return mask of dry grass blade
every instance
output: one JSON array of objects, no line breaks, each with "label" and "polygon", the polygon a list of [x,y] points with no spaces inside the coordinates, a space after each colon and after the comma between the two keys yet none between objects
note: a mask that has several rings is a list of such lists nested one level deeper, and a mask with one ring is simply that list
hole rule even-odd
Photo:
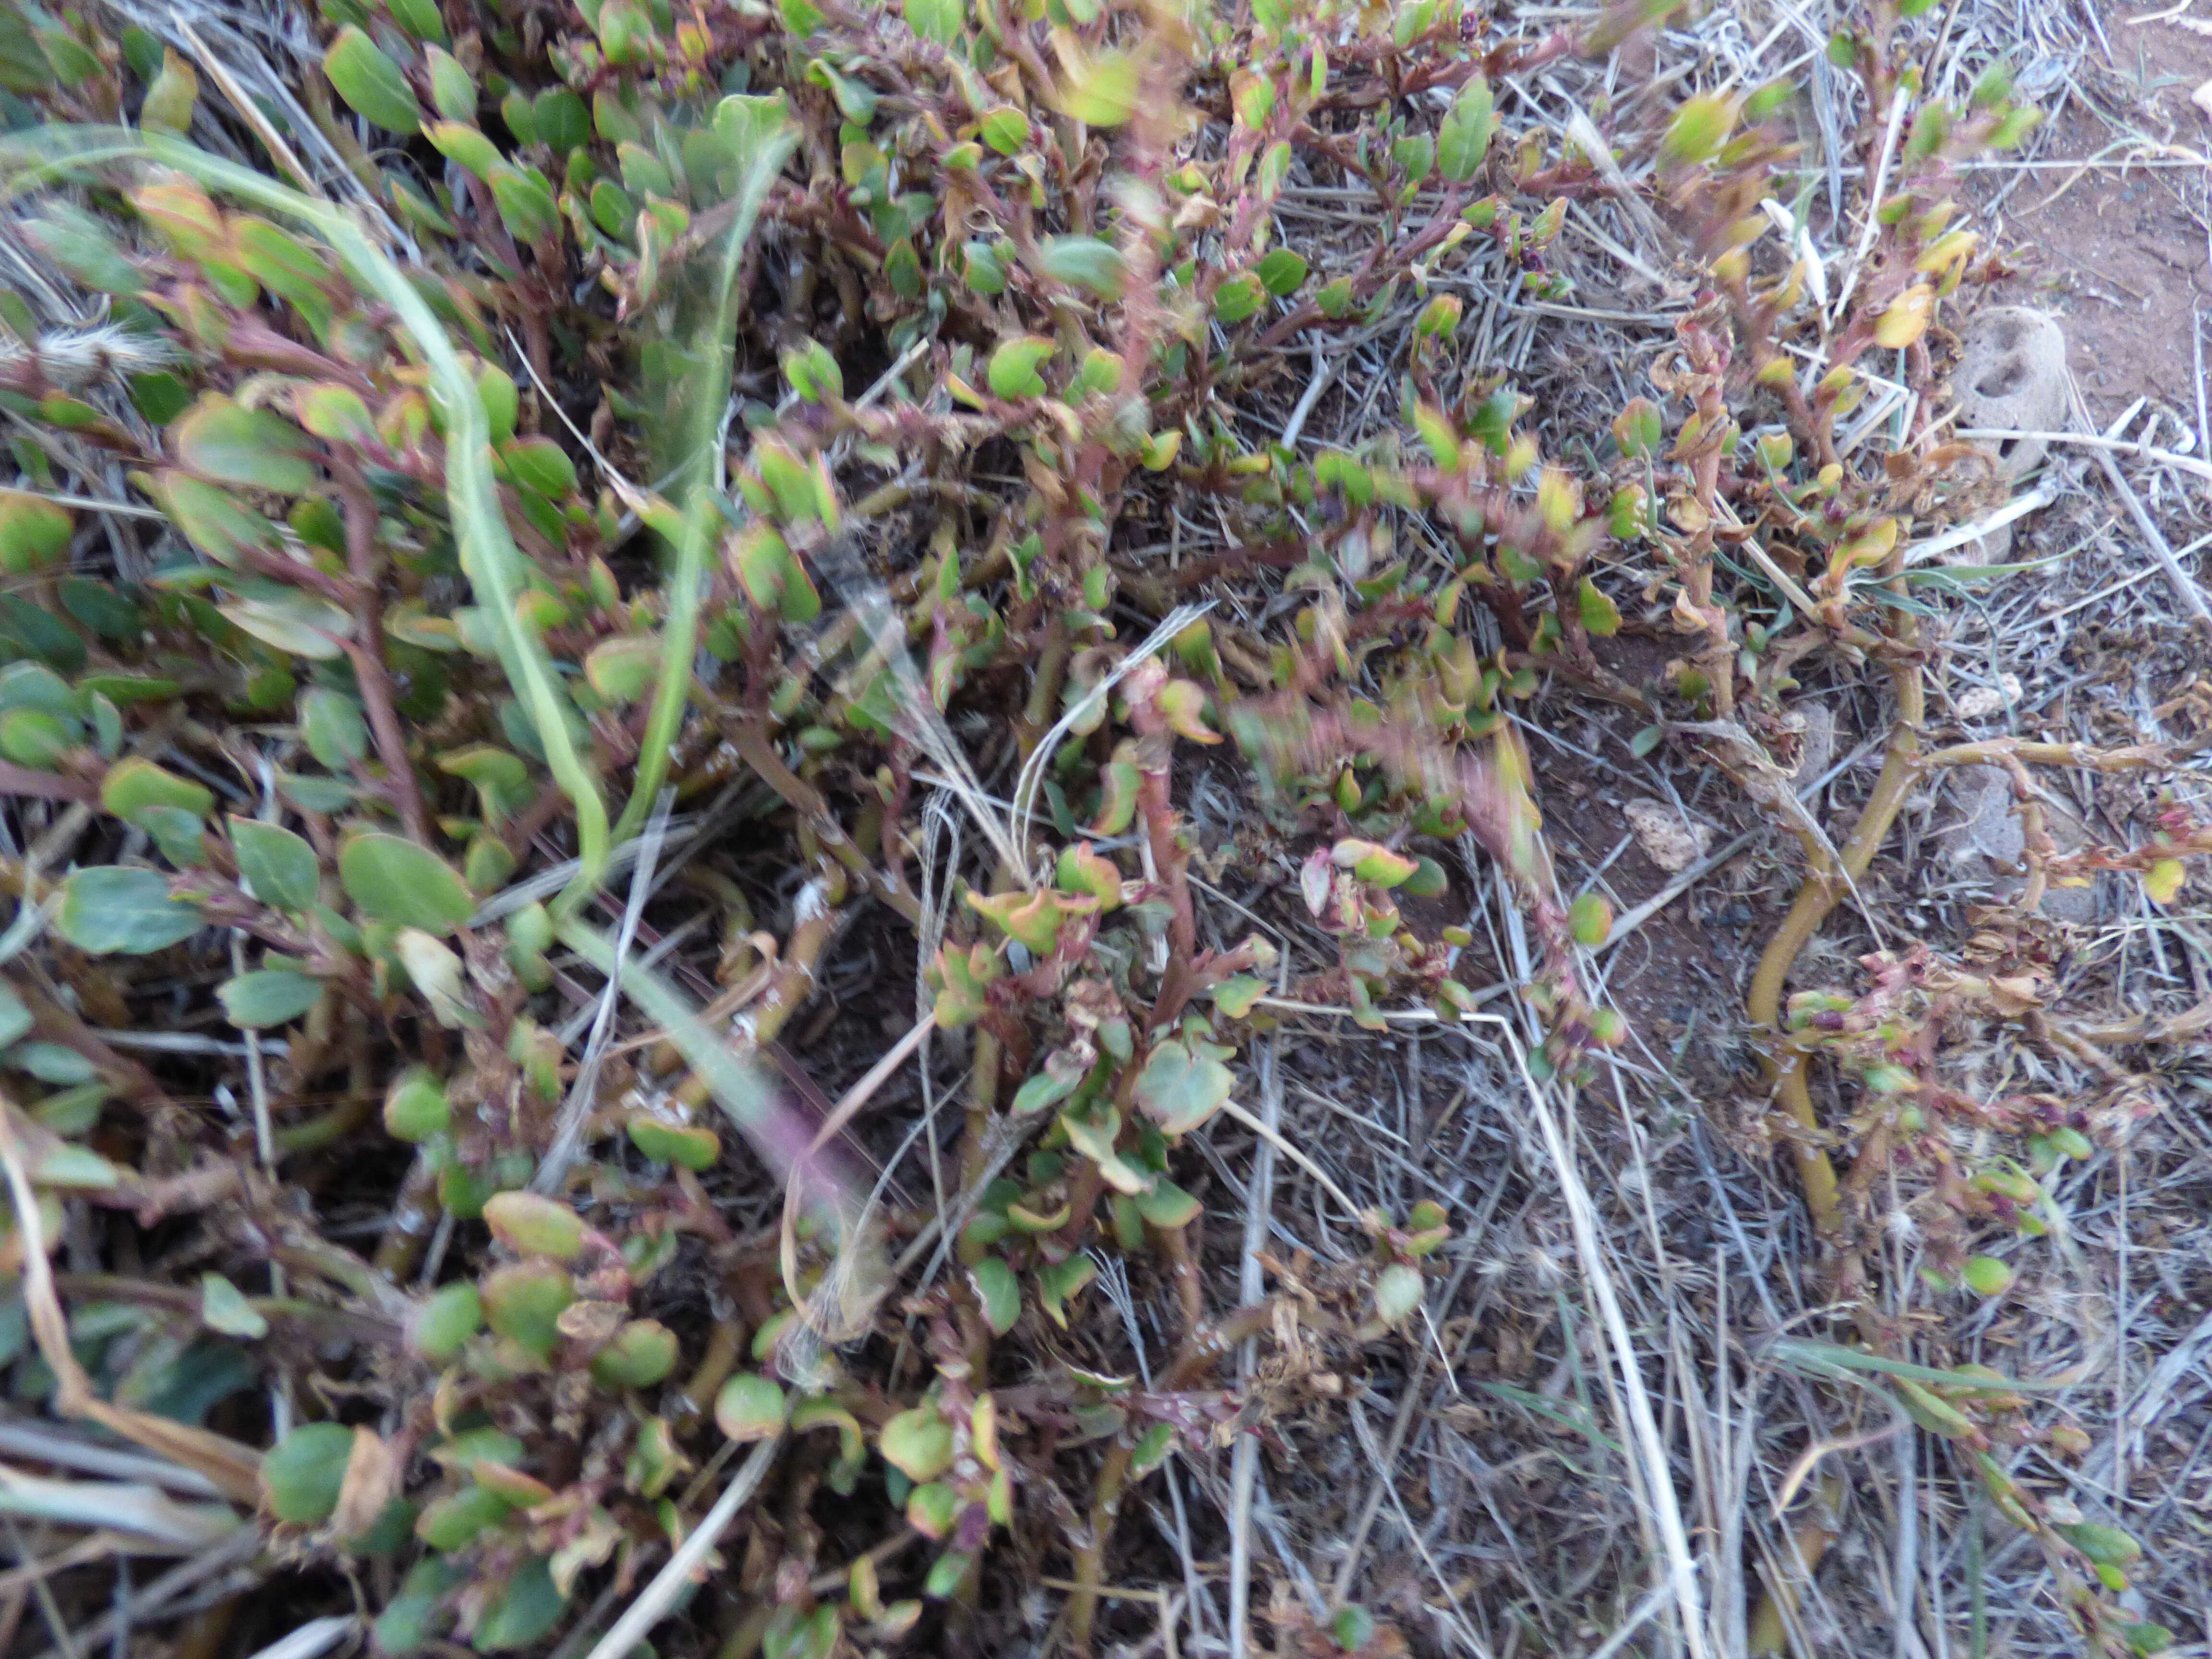
[{"label": "dry grass blade", "polygon": [[15,1209],[18,1235],[22,1241],[22,1284],[30,1328],[40,1352],[58,1379],[57,1407],[64,1415],[82,1417],[204,1476],[225,1495],[252,1509],[259,1500],[259,1456],[251,1449],[204,1429],[112,1405],[99,1398],[71,1346],[67,1322],[54,1286],[35,1195],[26,1170],[13,1120],[16,1108],[0,1100],[0,1161]]},{"label": "dry grass blade", "polygon": [[1695,1569],[1675,1492],[1673,1474],[1644,1386],[1636,1348],[1621,1310],[1589,1194],[1558,1127],[1551,1101],[1529,1070],[1516,1035],[1508,1027],[1505,1033],[1546,1151],[1564,1194],[1583,1279],[1601,1320],[1630,1414],[1631,1441],[1641,1462],[1644,1486],[1665,1553],[1664,1568],[1680,1623],[1680,1634],[1692,1659],[1705,1659],[1707,1631]]},{"label": "dry grass blade", "polygon": [[625,1659],[657,1625],[692,1579],[735,1517],[767,1475],[781,1441],[781,1435],[758,1443],[738,1466],[721,1494],[610,1629],[592,1648],[586,1659]]}]

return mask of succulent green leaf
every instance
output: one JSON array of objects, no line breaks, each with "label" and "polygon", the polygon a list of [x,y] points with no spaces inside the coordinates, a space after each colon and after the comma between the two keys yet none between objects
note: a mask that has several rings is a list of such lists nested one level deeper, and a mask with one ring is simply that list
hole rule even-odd
[{"label": "succulent green leaf", "polygon": [[304,387],[294,394],[294,415],[308,433],[331,442],[347,444],[374,453],[383,447],[374,419],[364,400],[353,389],[332,382]]},{"label": "succulent green leaf", "polygon": [[501,448],[501,455],[518,483],[551,500],[574,491],[579,480],[574,463],[555,441],[546,437],[514,440]]},{"label": "succulent green leaf", "polygon": [[1662,156],[1674,165],[1692,165],[1707,161],[1720,149],[1735,124],[1739,107],[1736,100],[1726,94],[1709,94],[1689,98],[1679,107],[1661,142]]},{"label": "succulent green leaf", "polygon": [[1019,154],[1031,141],[1032,129],[1028,117],[1012,106],[1001,105],[984,112],[978,124],[979,135],[989,147],[1001,155],[1011,156]]},{"label": "succulent green leaf", "polygon": [[344,890],[366,918],[443,936],[462,926],[474,912],[477,902],[459,874],[434,853],[399,836],[382,832],[368,832],[349,839],[338,855],[339,878]]},{"label": "succulent green leaf", "polygon": [[515,1571],[501,1595],[486,1612],[476,1628],[472,1644],[479,1652],[500,1652],[532,1647],[551,1632],[567,1610],[568,1600],[555,1581],[548,1559],[532,1556]]},{"label": "succulent green leaf", "polygon": [[434,1500],[424,1507],[416,1523],[416,1536],[434,1549],[449,1553],[464,1549],[483,1531],[504,1521],[514,1507],[503,1498],[486,1486],[472,1485],[448,1496]]},{"label": "succulent green leaf", "polygon": [[201,1320],[209,1328],[227,1334],[255,1340],[268,1334],[269,1326],[265,1316],[252,1307],[245,1295],[228,1279],[210,1271],[201,1275]]},{"label": "succulent green leaf", "polygon": [[757,1373],[747,1372],[732,1376],[718,1393],[714,1411],[717,1425],[730,1440],[744,1443],[772,1437],[782,1431],[787,1415],[787,1402],[782,1389],[770,1379]]},{"label": "succulent green leaf", "polygon": [[932,1481],[950,1469],[953,1462],[954,1441],[951,1427],[933,1406],[926,1403],[897,1413],[885,1422],[878,1435],[878,1449],[886,1461],[918,1485]]},{"label": "succulent green leaf", "polygon": [[966,0],[902,0],[902,9],[907,22],[916,33],[942,46],[950,46],[957,40],[966,23]]},{"label": "succulent green leaf", "polygon": [[1150,1426],[1139,1438],[1133,1454],[1130,1467],[1131,1478],[1140,1478],[1162,1464],[1173,1449],[1174,1431],[1172,1424],[1160,1421]]},{"label": "succulent green leaf", "polygon": [[493,170],[505,163],[506,158],[497,146],[476,126],[464,120],[448,119],[425,125],[422,133],[441,155],[488,181]]},{"label": "succulent green leaf", "polygon": [[360,704],[349,695],[327,688],[313,687],[301,693],[298,701],[298,715],[302,737],[317,762],[329,769],[340,771],[368,754],[368,732]]},{"label": "succulent green leaf", "polygon": [[56,264],[89,289],[120,296],[141,293],[145,283],[138,270],[125,254],[109,228],[99,216],[74,203],[57,201],[46,204],[41,216],[24,224],[25,234]]},{"label": "succulent green leaf", "polygon": [[1179,1039],[1169,1039],[1154,1046],[1135,1085],[1135,1101],[1172,1137],[1184,1133],[1206,1121],[1227,1099],[1233,1087],[1233,1076],[1219,1060],[1194,1054]]},{"label": "succulent green leaf", "polygon": [[484,1205],[483,1218],[497,1241],[520,1255],[540,1255],[565,1262],[573,1261],[583,1249],[586,1230],[583,1221],[567,1204],[530,1192],[516,1191],[499,1194]]},{"label": "succulent green leaf", "polygon": [[1234,325],[1246,320],[1257,313],[1267,295],[1261,276],[1247,271],[1224,281],[1216,289],[1213,298],[1214,313],[1217,319],[1225,325]]},{"label": "succulent green leaf", "polygon": [[558,1316],[575,1298],[568,1273],[549,1261],[537,1260],[505,1265],[494,1270],[483,1282],[482,1295],[484,1315],[491,1330],[541,1360],[550,1356],[559,1341]]},{"label": "succulent green leaf", "polygon": [[[6,1048],[15,1043],[33,1028],[33,1018],[15,992],[3,981],[0,981],[0,1048]],[[9,1064],[21,1067],[23,1057],[19,1054],[9,1056]]]},{"label": "succulent green leaf", "polygon": [[1003,1337],[1012,1331],[1020,1315],[1021,1300],[1018,1278],[1007,1262],[997,1255],[987,1255],[969,1270],[969,1278],[985,1318],[994,1334]]},{"label": "succulent green leaf", "polygon": [[714,1132],[699,1125],[667,1124],[651,1118],[633,1118],[626,1127],[630,1139],[642,1155],[651,1159],[696,1171],[712,1168],[720,1157],[720,1140]]},{"label": "succulent green leaf", "polygon": [[641,699],[654,685],[665,659],[665,645],[657,634],[616,636],[601,641],[585,657],[585,678],[594,691],[611,704],[625,704]]},{"label": "succulent green leaf", "polygon": [[297,913],[307,911],[319,898],[319,861],[312,846],[301,836],[277,825],[234,817],[228,819],[229,837],[240,874],[257,898],[276,908]]},{"label": "succulent green leaf", "polygon": [[1375,1295],[1377,1316],[1386,1324],[1397,1324],[1411,1316],[1420,1305],[1425,1288],[1419,1270],[1402,1262],[1388,1267],[1377,1276]]},{"label": "succulent green leaf", "polygon": [[1054,1324],[1063,1329],[1067,1328],[1066,1304],[1096,1277],[1097,1267],[1088,1254],[1079,1253],[1056,1263],[1049,1263],[1039,1268],[1036,1274],[1041,1305]]},{"label": "succulent green leaf", "polygon": [[1053,279],[1109,300],[1119,299],[1126,283],[1127,270],[1119,249],[1100,238],[1066,234],[1047,240],[1041,252],[1044,270]]},{"label": "succulent green leaf", "polygon": [[1293,293],[1305,282],[1310,266],[1305,258],[1291,249],[1278,247],[1263,256],[1254,271],[1269,295],[1283,297]]},{"label": "succulent green leaf", "polygon": [[679,1352],[676,1335],[658,1321],[644,1319],[629,1322],[592,1361],[591,1369],[594,1380],[609,1388],[647,1388],[663,1380],[674,1370]]},{"label": "succulent green leaf", "polygon": [[335,603],[308,592],[286,589],[271,584],[216,606],[221,614],[250,635],[280,651],[313,660],[332,660],[343,654],[343,642],[354,633],[354,617]]},{"label": "succulent green leaf", "polygon": [[1486,154],[1495,127],[1493,94],[1487,81],[1479,75],[1468,80],[1439,126],[1437,141],[1437,167],[1448,182],[1461,184],[1473,178]]},{"label": "succulent green leaf", "polygon": [[130,823],[149,808],[167,807],[180,810],[196,817],[203,817],[213,808],[214,796],[205,787],[173,774],[142,757],[131,757],[110,768],[102,783],[101,805],[106,811]]},{"label": "succulent green leaf", "polygon": [[387,1131],[398,1139],[414,1143],[422,1142],[445,1132],[450,1122],[450,1108],[442,1082],[426,1067],[416,1066],[404,1071],[389,1086],[382,1112]]},{"label": "succulent green leaf", "polygon": [[74,526],[73,516],[66,507],[18,490],[0,490],[0,572],[16,576],[33,574],[56,567],[66,560]]},{"label": "succulent green leaf", "polygon": [[170,896],[167,878],[153,870],[106,865],[76,871],[63,883],[63,900],[53,925],[65,940],[90,954],[145,955],[182,941],[204,925],[198,908]]},{"label": "succulent green leaf", "polygon": [[1188,1225],[1200,1213],[1201,1206],[1196,1198],[1164,1177],[1155,1181],[1149,1190],[1135,1194],[1135,1200],[1147,1224],[1171,1231]]},{"label": "succulent green leaf", "polygon": [[1060,90],[1060,108],[1071,118],[1090,126],[1109,127],[1124,125],[1133,115],[1142,90],[1138,61],[1126,52],[1103,51],[1068,64]]},{"label": "succulent green leaf", "polygon": [[246,408],[218,392],[203,396],[170,430],[179,458],[198,475],[211,482],[283,494],[300,495],[313,487],[317,474],[303,453],[306,446],[298,428],[266,410]]},{"label": "succulent green leaf", "polygon": [[1037,369],[1054,354],[1054,342],[1042,336],[1024,336],[1003,341],[994,351],[986,373],[991,395],[1006,399],[1045,396],[1046,386]]},{"label": "succulent green leaf", "polygon": [[235,975],[217,988],[217,996],[231,1024],[243,1030],[264,1030],[283,1025],[304,1016],[319,1000],[323,988],[321,981],[289,969],[263,969]]},{"label": "succulent green leaf", "polygon": [[66,720],[37,709],[18,708],[0,714],[0,755],[15,764],[36,770],[54,772],[67,752],[81,740],[82,730],[74,720]]},{"label": "succulent green leaf", "polygon": [[422,124],[422,112],[400,68],[357,26],[343,27],[325,57],[324,73],[348,106],[374,125],[403,136],[413,134]]},{"label": "succulent green leaf", "polygon": [[484,174],[502,220],[511,234],[522,242],[534,243],[557,236],[562,223],[551,185],[535,168],[518,167],[502,161],[492,163]]},{"label": "succulent green leaf", "polygon": [[445,1364],[459,1355],[465,1343],[483,1327],[481,1297],[475,1283],[460,1279],[441,1287],[423,1302],[410,1322],[408,1338],[416,1352],[434,1364]]},{"label": "succulent green leaf", "polygon": [[1577,590],[1577,614],[1583,629],[1592,636],[1610,637],[1618,633],[1621,622],[1620,613],[1615,602],[1585,576],[1580,580]]},{"label": "succulent green leaf", "polygon": [[590,142],[592,125],[591,114],[581,96],[566,87],[554,87],[538,94],[531,109],[538,139],[547,145],[558,158]]},{"label": "succulent green leaf", "polygon": [[219,565],[235,568],[252,553],[275,546],[279,539],[275,526],[265,516],[238,504],[225,489],[179,471],[167,471],[156,477],[153,492],[172,523],[198,550]]},{"label": "succulent green leaf", "polygon": [[265,1455],[259,1471],[265,1500],[270,1511],[279,1521],[308,1526],[327,1519],[336,1510],[356,1440],[354,1430],[335,1423],[323,1422],[301,1425],[295,1428]]}]

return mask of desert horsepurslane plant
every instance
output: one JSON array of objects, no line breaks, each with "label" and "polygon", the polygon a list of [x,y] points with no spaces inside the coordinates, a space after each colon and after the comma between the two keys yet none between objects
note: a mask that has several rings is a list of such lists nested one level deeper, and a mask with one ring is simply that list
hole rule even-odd
[{"label": "desert horsepurslane plant", "polygon": [[[380,1114],[349,1106],[268,1156],[310,1156],[367,1136],[410,1148],[397,1225],[370,1259],[310,1253],[314,1295],[371,1311],[374,1427],[333,1416],[295,1429],[261,1466],[268,1513],[302,1545],[386,1563],[386,1649],[526,1646],[574,1617],[579,1584],[633,1583],[699,1518],[707,1472],[727,1442],[777,1446],[788,1514],[821,1489],[860,1499],[875,1533],[758,1528],[731,1638],[765,1654],[892,1645],[975,1619],[993,1541],[1026,1517],[1072,1562],[1066,1630],[1097,1641],[1115,1521],[1132,1482],[1231,1419],[1216,1366],[1278,1310],[1208,1309],[1192,1231],[1202,1168],[1183,1146],[1232,1103],[1239,1048],[1282,1002],[1456,1020],[1480,990],[1454,972],[1473,935],[1410,920],[1467,840],[1526,908],[1546,1040],[1535,1068],[1568,1083],[1620,1038],[1580,952],[1609,925],[1559,891],[1517,722],[1548,678],[1633,708],[1757,798],[1793,668],[1822,652],[1895,676],[1917,727],[1911,613],[1893,604],[1910,526],[1973,497],[1975,462],[1909,429],[1862,476],[1836,431],[1868,393],[1856,356],[1923,337],[1971,268],[1944,170],[1981,144],[2015,141],[2029,116],[2000,83],[1948,111],[1904,61],[1911,8],[1877,5],[1832,47],[1886,106],[1919,111],[1819,376],[1800,375],[1806,272],[1775,250],[1788,88],[1699,95],[1635,141],[1687,227],[1705,286],[1649,398],[1577,450],[1550,438],[1498,365],[1471,359],[1456,273],[1477,269],[1549,303],[1569,205],[1610,195],[1623,158],[1507,120],[1493,88],[1667,15],[1616,8],[1582,33],[1493,39],[1479,15],[1426,0],[1346,32],[1347,9],[1265,0],[1251,5],[711,6],[681,16],[651,0],[509,9],[327,0],[315,129],[350,176],[319,195],[259,107],[219,106],[198,75],[136,31],[102,43],[80,19],[34,21],[26,89],[58,121],[2,151],[26,246],[107,313],[100,350],[0,356],[0,395],[48,444],[0,501],[0,562],[44,607],[9,598],[0,714],[11,793],[83,808],[106,853],[52,884],[79,999],[238,940],[215,996],[244,1031],[284,1032],[285,1087],[380,1065]],[[972,1056],[945,1212],[884,1206],[778,1103],[756,1060],[793,1018],[842,927],[872,900],[921,941],[919,1019]],[[769,881],[696,874],[724,922],[707,1016],[622,930],[603,889],[668,795],[684,807],[749,785],[743,811],[783,849]],[[4,1006],[28,1077],[88,1072],[32,1106],[24,1145],[58,1237],[59,1194],[126,1197],[151,1175],[89,1146],[109,1091],[159,1091],[51,998]],[[1235,751],[1262,832],[1285,852],[1321,964],[1294,975],[1267,930],[1214,940],[1202,925],[1182,789],[1205,757]],[[1850,1256],[1802,1071],[1817,1052],[1887,1101],[1923,990],[1997,1005],[1914,958],[1842,1005],[1801,1001],[1776,1075],[1822,1226]],[[1411,320],[1389,430],[1318,453],[1251,434],[1291,343]],[[127,576],[84,548],[53,453],[128,470],[178,539]],[[1086,1364],[1100,1337],[1091,1283],[1109,1255],[1155,1264],[1176,1352],[1149,1382]],[[1449,1216],[1418,1205],[1401,1228],[1375,1217],[1367,1304],[1328,1340],[1377,1340],[1417,1310]],[[558,1030],[573,963],[612,976],[664,1042],[623,1063],[580,1072]],[[1778,1028],[1796,954],[1887,820],[1874,810],[1840,853],[1804,830],[1811,894],[1776,946],[1752,1012]],[[1371,234],[1350,251],[1292,246],[1285,192],[1322,178],[1372,198]],[[1140,556],[1188,498],[1235,527],[1228,550],[1194,569]],[[1960,1218],[1936,1264],[1972,1282],[1966,1224],[1999,1218],[2002,1169],[1937,1183]],[[1684,648],[1652,684],[1609,668],[1604,642],[1652,610]],[[714,1200],[748,1158],[790,1188],[782,1223],[740,1231]],[[1183,605],[1203,582],[1275,573],[1285,627]],[[1011,814],[975,778],[953,722],[980,709],[1004,719]],[[924,798],[957,793],[985,852],[932,867]],[[407,1289],[441,1219],[492,1243]],[[679,1257],[715,1292],[676,1317]],[[1880,804],[1929,764],[1906,737]],[[2179,818],[2146,871],[2202,849]],[[2065,1156],[2073,1123],[2014,1115]]]}]

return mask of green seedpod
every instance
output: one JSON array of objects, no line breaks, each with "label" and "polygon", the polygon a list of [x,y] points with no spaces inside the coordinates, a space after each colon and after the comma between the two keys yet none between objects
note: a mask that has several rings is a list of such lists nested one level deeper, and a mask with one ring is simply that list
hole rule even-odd
[{"label": "green seedpod", "polygon": [[583,1250],[586,1232],[585,1223],[566,1203],[522,1190],[499,1193],[484,1205],[483,1218],[499,1242],[519,1255],[544,1256],[562,1262],[573,1261]]},{"label": "green seedpod", "polygon": [[2014,1279],[2014,1269],[1999,1259],[1987,1255],[1975,1255],[1968,1257],[1960,1273],[1966,1285],[1977,1294],[1984,1297],[1996,1297],[2009,1289]]},{"label": "green seedpod", "polygon": [[1951,1440],[1981,1441],[1980,1431],[1974,1423],[1953,1403],[1910,1378],[1892,1378],[1901,1406],[1908,1417],[1923,1430]]},{"label": "green seedpod", "polygon": [[1613,917],[1612,906],[1602,895],[1594,892],[1584,892],[1577,896],[1570,907],[1568,917],[1569,931],[1577,943],[1592,949],[1604,944],[1611,933]]},{"label": "green seedpod", "polygon": [[386,1129],[397,1139],[418,1144],[446,1132],[451,1122],[450,1109],[443,1083],[426,1067],[417,1066],[403,1072],[388,1088],[383,1110]]},{"label": "green seedpod", "polygon": [[2071,1159],[2086,1160],[2094,1155],[2094,1146],[2087,1135],[2071,1127],[2062,1127],[2050,1131],[2048,1138],[2055,1151]]},{"label": "green seedpod", "polygon": [[1387,1325],[1396,1325],[1409,1317],[1421,1305],[1425,1287],[1419,1268],[1398,1262],[1385,1268],[1377,1277],[1374,1293],[1376,1317]]},{"label": "green seedpod", "polygon": [[721,1148],[718,1135],[703,1126],[667,1123],[650,1117],[634,1117],[626,1127],[631,1142],[642,1155],[656,1162],[672,1164],[696,1172],[713,1167],[719,1160]]},{"label": "green seedpod", "polygon": [[610,1388],[647,1388],[663,1380],[673,1370],[678,1356],[677,1337],[657,1320],[643,1319],[629,1322],[591,1361],[592,1376],[603,1386]]},{"label": "green seedpod", "polygon": [[480,1293],[476,1284],[463,1279],[441,1287],[419,1305],[409,1326],[410,1344],[421,1357],[440,1365],[457,1358],[466,1341],[483,1328],[483,1310]]},{"label": "green seedpod", "polygon": [[260,1475],[265,1504],[277,1520],[307,1526],[325,1521],[336,1510],[356,1441],[355,1430],[328,1422],[304,1425],[294,1429],[262,1459]]}]

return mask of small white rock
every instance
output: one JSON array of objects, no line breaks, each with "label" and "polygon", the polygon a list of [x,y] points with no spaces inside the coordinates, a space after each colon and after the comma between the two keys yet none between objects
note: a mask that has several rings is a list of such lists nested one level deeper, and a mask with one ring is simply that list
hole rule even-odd
[{"label": "small white rock", "polygon": [[1642,849],[1656,866],[1670,873],[1678,873],[1706,855],[1715,835],[1711,826],[1700,823],[1686,824],[1673,805],[1656,799],[1644,799],[1629,802],[1625,810],[1626,817]]}]

